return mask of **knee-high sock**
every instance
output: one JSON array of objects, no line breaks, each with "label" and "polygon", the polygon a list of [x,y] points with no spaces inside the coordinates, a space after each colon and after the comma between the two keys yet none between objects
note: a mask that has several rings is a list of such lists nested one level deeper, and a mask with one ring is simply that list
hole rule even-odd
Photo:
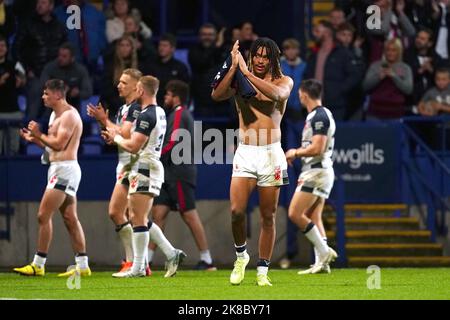
[{"label": "knee-high sock", "polygon": [[175,253],[175,249],[165,236],[159,226],[154,223],[149,222],[149,226],[148,224],[149,230],[150,238],[162,251],[168,260],[174,257]]},{"label": "knee-high sock", "polygon": [[315,248],[317,249],[320,256],[324,256],[329,253],[328,252],[328,247],[326,243],[323,240],[317,227],[311,222],[307,227],[304,232],[305,236],[307,237],[309,241],[311,241]]},{"label": "knee-high sock", "polygon": [[[314,264],[318,264],[320,259],[318,250],[314,247],[314,253],[315,257]],[[327,242],[327,238],[325,237],[326,238],[322,238],[325,244],[328,245]]]},{"label": "knee-high sock", "polygon": [[149,234],[147,226],[141,226],[133,228],[133,234],[132,239],[134,251],[134,258],[133,262],[132,271],[136,273],[141,272],[145,270],[145,261],[146,253],[149,242]]},{"label": "knee-high sock", "polygon": [[116,232],[117,231],[122,243],[125,250],[126,260],[128,262],[133,262],[133,256],[134,256],[133,252],[132,237],[133,233],[133,229],[129,223],[125,224],[127,225],[119,226],[116,228]]}]

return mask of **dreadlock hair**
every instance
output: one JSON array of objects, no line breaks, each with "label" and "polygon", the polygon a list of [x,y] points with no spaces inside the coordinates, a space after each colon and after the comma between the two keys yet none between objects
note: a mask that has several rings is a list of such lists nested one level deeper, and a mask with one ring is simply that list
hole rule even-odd
[{"label": "dreadlock hair", "polygon": [[280,62],[280,58],[281,52],[279,48],[276,43],[272,40],[268,38],[263,37],[259,38],[253,42],[251,47],[250,52],[247,63],[250,71],[253,72],[253,57],[256,56],[257,52],[260,48],[266,48],[266,52],[268,57],[270,66],[269,71],[272,76],[272,80],[281,78],[283,75],[281,69]]}]

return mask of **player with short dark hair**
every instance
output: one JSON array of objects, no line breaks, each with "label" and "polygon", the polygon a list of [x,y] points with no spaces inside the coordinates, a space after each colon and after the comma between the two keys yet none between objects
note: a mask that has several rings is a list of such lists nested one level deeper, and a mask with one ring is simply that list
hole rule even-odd
[{"label": "player with short dark hair", "polygon": [[62,80],[53,79],[46,81],[42,98],[45,106],[53,110],[50,119],[48,133],[44,134],[40,130],[38,123],[31,121],[26,128],[21,129],[21,137],[27,141],[36,144],[45,149],[49,156],[50,166],[48,172],[48,183],[40,204],[38,215],[38,222],[39,226],[37,250],[32,263],[21,268],[15,268],[14,271],[21,274],[31,276],[44,276],[47,256],[53,233],[52,217],[56,210],[60,211],[70,236],[73,248],[76,254],[75,260],[77,267],[59,275],[67,277],[72,275],[76,272],[82,276],[90,276],[91,272],[88,262],[84,232],[77,215],[77,201],[76,194],[81,178],[81,170],[77,160],[77,155],[83,128],[82,122],[78,111],[66,102],[66,86]]},{"label": "player with short dark hair", "polygon": [[299,274],[325,272],[329,273],[329,263],[335,260],[337,256],[336,252],[327,245],[325,232],[322,221],[322,213],[325,201],[329,197],[334,181],[333,163],[331,158],[334,146],[334,136],[336,128],[335,122],[331,113],[327,108],[323,107],[321,102],[322,86],[318,80],[310,79],[302,82],[299,91],[300,101],[307,109],[308,113],[302,135],[302,146],[297,149],[291,149],[286,152],[286,158],[289,164],[298,157],[302,159],[302,171],[299,177],[298,186],[289,206],[289,217],[300,229],[314,246],[316,257],[315,264],[308,270],[299,272]]}]

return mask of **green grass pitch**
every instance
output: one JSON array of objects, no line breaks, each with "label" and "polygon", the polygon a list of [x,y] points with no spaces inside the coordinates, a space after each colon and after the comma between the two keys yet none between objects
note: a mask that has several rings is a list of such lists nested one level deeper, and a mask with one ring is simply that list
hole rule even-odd
[{"label": "green grass pitch", "polygon": [[48,273],[44,278],[37,278],[20,276],[13,273],[0,273],[0,299],[123,299],[206,300],[286,300],[311,299],[450,299],[450,268],[419,269],[385,269],[381,268],[381,288],[369,290],[367,286],[367,280],[370,276],[365,269],[334,269],[331,274],[305,275],[297,275],[297,270],[271,270],[269,274],[273,283],[273,287],[257,287],[255,283],[256,271],[251,269],[247,269],[245,281],[239,286],[231,286],[228,281],[230,270],[221,270],[214,272],[207,272],[180,270],[175,277],[167,279],[163,278],[163,271],[155,271],[151,277],[128,279],[115,279],[111,277],[111,272],[94,272],[90,278],[81,278],[80,289],[69,290],[65,279],[57,278],[55,273]]}]

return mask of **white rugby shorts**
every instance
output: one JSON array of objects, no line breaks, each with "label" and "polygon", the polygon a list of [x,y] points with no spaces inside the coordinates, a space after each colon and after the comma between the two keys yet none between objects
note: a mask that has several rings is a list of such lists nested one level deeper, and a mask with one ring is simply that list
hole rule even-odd
[{"label": "white rugby shorts", "polygon": [[300,174],[298,181],[298,185],[295,192],[307,192],[323,198],[328,199],[332,189],[334,182],[334,171],[332,167],[330,168],[320,168],[310,169],[305,171]]},{"label": "white rugby shorts", "polygon": [[162,164],[159,160],[150,160],[152,161],[138,162],[133,165],[128,177],[130,183],[129,188],[129,194],[138,193],[149,193],[156,197],[160,194],[161,187],[164,181],[164,168]]},{"label": "white rugby shorts", "polygon": [[46,189],[55,189],[60,190],[71,196],[75,197],[80,183],[81,177],[81,170],[79,165],[76,160],[72,160],[68,161],[61,161],[51,162],[50,166],[48,170],[48,181]]},{"label": "white rugby shorts", "polygon": [[257,180],[257,185],[263,187],[288,185],[287,163],[285,155],[280,143],[275,143],[269,145],[259,146],[240,144],[237,149],[233,161],[233,172],[232,177],[240,177],[253,178]]}]

